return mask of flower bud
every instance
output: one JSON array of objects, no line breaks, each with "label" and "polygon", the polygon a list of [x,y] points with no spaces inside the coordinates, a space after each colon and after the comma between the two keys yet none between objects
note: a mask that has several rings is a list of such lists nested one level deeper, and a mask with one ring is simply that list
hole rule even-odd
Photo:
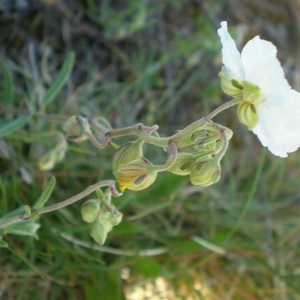
[{"label": "flower bud", "polygon": [[112,166],[113,173],[119,168],[123,166],[128,163],[129,163],[143,156],[142,150],[142,146],[144,142],[145,141],[139,140],[135,141],[131,141],[124,144],[117,150],[113,159]]},{"label": "flower bud", "polygon": [[56,159],[55,161],[55,153],[54,155],[53,151],[49,151],[44,154],[38,159],[38,167],[41,171],[45,171],[50,170],[55,166]]},{"label": "flower bud", "polygon": [[200,135],[199,132],[197,132],[193,135],[193,139],[195,142],[196,146],[205,146],[211,144],[215,144],[215,143],[219,138],[220,140],[221,134],[219,130],[218,132],[215,128],[215,130],[205,130],[205,132],[204,133]]},{"label": "flower bud", "polygon": [[98,217],[91,227],[90,234],[92,236],[96,243],[100,244],[98,245],[102,245],[104,244],[107,237],[108,232],[110,232],[111,231],[113,226],[112,226],[108,220]]},{"label": "flower bud", "polygon": [[100,211],[100,204],[98,199],[90,199],[83,204],[81,208],[81,212],[82,218],[85,222],[90,223],[94,222],[96,219]]},{"label": "flower bud", "polygon": [[114,212],[106,211],[103,215],[103,219],[106,219],[112,226],[116,226],[117,225],[121,222],[123,215],[123,214],[116,209],[115,210]]},{"label": "flower bud", "polygon": [[196,158],[191,153],[187,153],[181,152],[177,154],[177,158],[176,161],[172,167],[168,169],[168,171],[174,174],[182,176],[187,175],[190,173],[190,169],[191,165],[195,162]]},{"label": "flower bud", "polygon": [[244,88],[243,89],[243,93],[242,100],[256,105],[260,104],[266,101],[266,98],[259,87],[250,83],[251,82],[245,81],[243,83]]},{"label": "flower bud", "polygon": [[63,130],[66,134],[67,139],[76,142],[80,142],[84,141],[88,138],[84,133],[84,128],[80,122],[84,122],[85,127],[86,126],[89,126],[85,118],[83,118],[79,116],[72,116],[67,120],[63,126]]},{"label": "flower bud", "polygon": [[138,191],[144,189],[148,187],[155,181],[157,176],[157,172],[151,162],[143,157],[137,159],[122,166],[118,168],[114,171],[114,175],[119,184],[120,188],[122,192],[126,189]]},{"label": "flower bud", "polygon": [[258,114],[256,109],[256,105],[246,101],[242,101],[244,102],[239,103],[237,110],[238,117],[241,123],[245,125],[246,125],[249,130],[253,129],[257,124],[259,120]]},{"label": "flower bud", "polygon": [[233,97],[234,98],[238,98],[242,96],[243,87],[242,83],[239,82],[235,80],[236,76],[234,75],[232,71],[225,67],[222,67],[222,71],[219,74],[220,81],[222,90],[226,94]]},{"label": "flower bud", "polygon": [[[213,158],[218,155],[219,160],[221,159],[220,154],[222,157],[225,153],[228,145],[229,140],[231,139],[233,134],[231,129],[216,123],[215,123],[207,130],[206,136],[202,137],[202,139],[200,135],[200,139],[195,142],[196,145],[193,150],[192,153],[195,158],[195,161],[207,161]],[[198,131],[195,135],[197,139],[198,139]]]},{"label": "flower bud", "polygon": [[191,167],[190,172],[190,179],[192,184],[197,185],[203,186],[207,186],[211,185],[215,183],[220,179],[221,169],[221,168],[219,160],[220,159],[214,158],[213,159],[202,161],[195,162]]},{"label": "flower bud", "polygon": [[55,164],[63,160],[65,156],[65,154],[67,150],[67,145],[65,141],[66,140],[62,140],[56,147],[48,151],[41,156],[38,160],[38,166],[40,170],[45,171],[50,170],[54,168]]}]

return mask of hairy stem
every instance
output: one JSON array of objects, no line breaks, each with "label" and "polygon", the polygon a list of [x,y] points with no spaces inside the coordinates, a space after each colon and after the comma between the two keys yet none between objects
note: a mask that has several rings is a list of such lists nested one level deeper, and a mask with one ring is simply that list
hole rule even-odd
[{"label": "hairy stem", "polygon": [[[53,211],[60,209],[64,207],[72,204],[78,201],[87,196],[98,189],[102,187],[108,186],[112,190],[113,188],[116,192],[115,186],[114,188],[115,182],[112,180],[104,180],[92,185],[88,187],[84,190],[76,195],[73,196],[59,203],[43,208],[40,209],[36,211],[35,212],[40,215],[40,214],[44,214]],[[114,193],[115,197],[118,194]]]},{"label": "hairy stem", "polygon": [[158,172],[162,172],[167,170],[173,166],[176,161],[178,152],[176,145],[174,142],[170,142],[170,145],[171,153],[167,162],[163,165],[156,165],[155,168]]},{"label": "hairy stem", "polygon": [[80,200],[102,187],[109,187],[110,191],[113,196],[117,197],[122,195],[116,190],[115,186],[115,182],[112,180],[105,180],[94,184],[88,187],[84,190],[76,195],[73,196],[59,203],[54,204],[44,208],[38,209],[33,209],[32,211],[32,215],[28,218],[25,217],[25,213],[22,213],[16,216],[0,221],[0,228],[4,228],[9,225],[20,222],[21,221],[25,221],[37,215],[39,215],[51,212],[62,208],[72,204]]},{"label": "hairy stem", "polygon": [[225,103],[217,108],[208,115],[207,115],[206,119],[209,120],[210,120],[220,113],[221,112],[233,106],[237,105],[240,101],[239,99],[233,99],[230,101]]}]

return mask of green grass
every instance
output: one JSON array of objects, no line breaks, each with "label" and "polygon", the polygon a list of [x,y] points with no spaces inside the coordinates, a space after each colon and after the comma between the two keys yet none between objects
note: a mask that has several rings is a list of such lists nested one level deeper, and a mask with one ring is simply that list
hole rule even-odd
[{"label": "green grass", "polygon": [[[153,3],[149,1],[103,1],[87,0],[76,3],[72,9],[65,10],[67,4],[47,4],[46,0],[37,2],[36,7],[5,14],[5,31],[1,31],[0,108],[0,217],[23,205],[34,206],[53,175],[57,182],[46,205],[54,204],[80,192],[98,180],[113,179],[111,164],[114,151],[108,148],[100,151],[87,142],[78,144],[69,142],[66,157],[50,171],[41,171],[38,166],[39,157],[56,146],[56,132],[62,132],[63,121],[73,114],[103,116],[114,127],[123,127],[141,122],[147,125],[159,124],[160,135],[169,135],[208,113],[226,100],[219,87],[218,74],[221,64],[221,47],[216,31],[221,20],[226,19],[239,39],[240,22],[250,28],[249,38],[258,34],[277,43],[280,58],[286,66],[297,57],[292,53],[293,38],[287,48],[283,42],[293,35],[289,18],[279,19],[278,8],[284,9],[284,15],[292,14],[290,5],[278,0],[262,7],[259,1],[239,1],[236,7],[230,7],[230,1],[221,1],[213,5],[208,1],[168,1]],[[81,220],[80,207],[84,200],[69,207],[39,217],[38,241],[31,237],[9,234],[2,238],[10,247],[0,249],[0,298],[9,299],[135,299],[299,299],[300,291],[299,284],[299,189],[300,161],[298,152],[285,159],[280,159],[263,150],[256,138],[237,122],[236,112],[232,109],[217,117],[217,121],[233,129],[234,137],[222,162],[222,176],[220,182],[208,188],[192,186],[187,178],[162,173],[151,187],[140,192],[126,191],[122,197],[113,199],[113,203],[123,214],[123,221],[111,231],[105,244],[101,247],[95,244],[89,234],[89,226]],[[150,146],[146,151],[147,157],[163,161],[165,157],[162,151]],[[273,35],[278,24],[283,26],[282,39],[275,40]],[[296,68],[288,72],[289,80],[297,85]],[[252,29],[253,20],[257,26]]]}]

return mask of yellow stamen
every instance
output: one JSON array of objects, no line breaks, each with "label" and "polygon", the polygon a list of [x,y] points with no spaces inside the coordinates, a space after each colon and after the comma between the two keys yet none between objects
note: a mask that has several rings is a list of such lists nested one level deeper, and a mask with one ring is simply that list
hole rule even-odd
[{"label": "yellow stamen", "polygon": [[123,183],[119,183],[119,188],[123,194],[123,192],[124,192],[128,185]]}]

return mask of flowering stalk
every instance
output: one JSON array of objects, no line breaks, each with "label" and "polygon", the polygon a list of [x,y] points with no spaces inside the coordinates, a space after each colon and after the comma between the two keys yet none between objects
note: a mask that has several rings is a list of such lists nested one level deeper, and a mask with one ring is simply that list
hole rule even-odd
[{"label": "flowering stalk", "polygon": [[[118,182],[122,192],[126,189],[137,191],[147,188],[154,183],[159,172],[168,171],[180,176],[189,176],[193,185],[208,186],[217,182],[221,174],[221,160],[227,150],[232,134],[231,130],[212,121],[215,116],[232,106],[237,105],[237,115],[240,122],[257,135],[263,145],[267,147],[273,154],[283,157],[298,149],[300,145],[300,135],[298,130],[300,123],[300,94],[292,90],[284,76],[283,70],[276,56],[276,47],[271,43],[256,37],[248,42],[240,53],[228,32],[226,22],[222,22],[218,33],[222,42],[223,68],[219,75],[222,90],[233,99],[220,106],[206,116],[201,118],[168,137],[160,137],[157,132],[158,126],[147,126],[140,124],[116,129],[112,129],[106,120],[95,117],[72,116],[65,123],[63,128],[69,141],[82,142],[88,139],[97,149],[102,149],[109,145],[116,151],[112,164],[112,172]],[[97,190],[98,199],[89,199],[82,207],[81,212],[84,220],[92,225],[90,234],[98,244],[102,245],[111,229],[120,223],[122,215],[111,202],[110,196],[118,197],[123,195],[117,191],[113,180],[104,180],[90,186],[80,193],[65,200],[47,207],[43,207],[46,198],[42,197],[51,188],[46,188],[36,205],[32,208],[25,206],[16,212],[0,222],[0,228],[13,230],[12,225],[22,221],[27,221],[28,235],[36,237],[35,232],[40,225],[33,222],[39,215],[55,211],[79,201],[93,192]],[[52,132],[48,135],[58,136],[58,142],[55,148],[45,154],[39,165],[41,171],[52,169],[56,162],[63,160],[67,144],[61,134],[56,132]],[[170,150],[170,154],[165,165],[155,165],[148,159],[144,157],[143,148],[145,144],[150,144],[161,148]],[[120,146],[114,143],[114,138],[134,136],[138,139],[131,140]],[[228,240],[241,222],[251,200],[251,195],[236,225],[228,235]],[[11,136],[28,142],[45,135],[19,136],[15,134]],[[109,192],[104,194],[99,189],[103,187],[109,187]],[[100,143],[92,131],[97,132],[102,137]],[[16,232],[26,233],[26,229],[14,228]]]},{"label": "flowering stalk", "polygon": [[82,199],[90,194],[95,191],[103,187],[109,187],[110,192],[114,197],[118,197],[122,195],[116,190],[115,186],[115,182],[112,180],[104,180],[90,186],[81,192],[59,203],[54,204],[44,208],[36,209],[32,209],[30,215],[26,217],[27,212],[22,213],[19,215],[0,221],[0,228],[4,228],[9,225],[30,219],[36,216],[54,211],[70,205]]},{"label": "flowering stalk", "polygon": [[115,186],[115,182],[112,180],[104,180],[90,186],[83,191],[76,195],[69,198],[68,199],[56,204],[34,211],[34,213],[39,214],[39,215],[53,211],[58,210],[66,206],[68,206],[78,201],[92,193],[100,188],[108,186],[113,196],[118,197],[122,195],[116,190]]}]

